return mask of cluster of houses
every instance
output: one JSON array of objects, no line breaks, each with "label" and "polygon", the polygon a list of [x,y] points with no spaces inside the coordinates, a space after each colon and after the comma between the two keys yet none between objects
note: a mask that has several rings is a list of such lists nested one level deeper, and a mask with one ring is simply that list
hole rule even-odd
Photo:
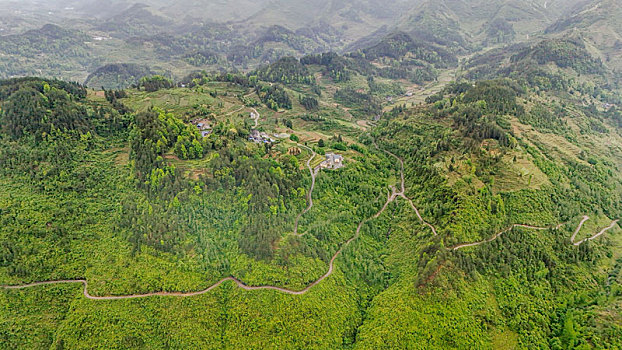
[{"label": "cluster of houses", "polygon": [[343,156],[338,154],[332,153],[328,153],[325,155],[325,159],[318,167],[318,168],[323,169],[328,169],[332,170],[339,169],[343,167]]},{"label": "cluster of houses", "polygon": [[275,140],[266,133],[264,132],[259,132],[258,130],[254,129],[252,129],[248,139],[253,142],[258,143],[265,143],[269,144],[275,142]]},{"label": "cluster of houses", "polygon": [[204,120],[193,120],[192,123],[194,125],[198,128],[201,133],[202,137],[204,138],[211,134],[212,130],[211,126],[208,121],[203,119]]}]

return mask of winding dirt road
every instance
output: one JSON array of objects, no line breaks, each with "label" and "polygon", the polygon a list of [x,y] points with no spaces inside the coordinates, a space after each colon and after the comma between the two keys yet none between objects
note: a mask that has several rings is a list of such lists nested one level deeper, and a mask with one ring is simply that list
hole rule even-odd
[{"label": "winding dirt road", "polygon": [[231,111],[225,114],[225,116],[229,116],[233,114],[237,113],[245,109],[245,107],[242,107],[236,110]]},{"label": "winding dirt road", "polygon": [[[406,200],[410,205],[415,212],[420,222],[425,225],[429,227],[435,236],[439,235],[438,234],[436,228],[431,224],[424,219],[420,213],[417,207],[415,206],[413,201],[405,195],[405,182],[404,165],[403,160],[396,155],[386,150],[382,149],[382,151],[396,159],[400,165],[401,189],[401,191],[394,194]],[[380,149],[374,141],[375,148]]]},{"label": "winding dirt road", "polygon": [[260,115],[255,108],[252,108],[252,110],[254,113],[252,117],[251,118],[253,119],[254,123],[254,128],[256,128],[258,127],[258,123],[260,116]]},{"label": "winding dirt road", "polygon": [[[238,279],[232,276],[224,278],[203,290],[192,292],[158,292],[113,296],[94,296],[88,293],[88,282],[84,279],[48,281],[12,286],[0,286],[1,288],[13,290],[48,285],[58,284],[79,283],[83,285],[83,293],[86,298],[93,300],[114,300],[144,298],[156,296],[169,297],[189,297],[204,294],[216,288],[226,281],[232,281],[240,288],[247,291],[262,290],[273,290],[292,295],[301,295],[306,293],[333,273],[335,261],[345,248],[360,236],[360,232],[364,224],[379,217],[387,208],[389,204],[399,197],[408,201],[422,223],[430,227],[434,235],[438,235],[435,227],[423,219],[413,201],[406,197],[405,191],[404,161],[389,151],[382,150],[400,162],[401,181],[400,192],[392,185],[384,206],[375,214],[359,223],[354,235],[348,240],[335,252],[330,261],[327,272],[302,290],[293,290],[276,286],[248,286]],[[527,228],[537,230],[545,230],[553,228],[560,228],[563,224],[552,227],[542,227],[520,224],[515,224],[499,232],[488,239],[476,242],[460,244],[446,249],[455,251],[459,249],[476,246],[493,241],[505,233],[517,227]],[[576,236],[589,217],[585,215],[570,239],[573,245],[578,246],[587,241],[595,239],[614,227],[618,224],[619,220],[613,221],[611,225],[594,235],[579,242],[575,242]],[[307,161],[307,165],[312,175],[312,185],[308,194],[309,206],[296,218],[295,234],[297,234],[298,219],[312,207],[312,193],[315,183],[315,174],[311,168],[310,164],[315,154],[309,147],[299,145],[311,150],[313,156]]]},{"label": "winding dirt road", "polygon": [[[465,243],[450,247],[448,249],[453,251],[464,248],[476,246],[486,243],[492,242],[501,236],[501,235],[510,231],[517,227],[521,227],[526,228],[537,230],[546,230],[550,229],[555,227],[542,227],[520,224],[515,224],[504,230],[501,231],[489,238],[481,241],[469,243]],[[554,228],[558,228],[561,226],[559,225]]]},{"label": "winding dirt road", "polygon": [[585,222],[590,219],[589,216],[584,216],[582,220],[573,234],[571,238],[571,241],[573,245],[578,246],[588,241],[593,240],[599,237],[605,233],[607,231],[612,229],[618,224],[619,220],[614,220],[609,226],[604,228],[599,232],[590,237],[584,239],[578,242],[575,242],[575,239],[580,230]]},{"label": "winding dirt road", "polygon": [[293,235],[298,236],[302,236],[307,232],[298,234],[299,221],[301,217],[305,214],[313,207],[313,203],[312,194],[314,190],[317,173],[317,169],[315,172],[311,167],[311,161],[316,157],[316,152],[312,149],[302,144],[298,144],[299,147],[302,147],[310,151],[312,155],[306,163],[307,168],[308,168],[311,175],[312,181],[310,188],[307,195],[308,206],[296,217],[295,222]]},{"label": "winding dirt road", "polygon": [[168,297],[189,297],[204,294],[216,288],[226,281],[232,281],[239,287],[244,290],[250,291],[259,290],[273,290],[292,295],[301,295],[306,293],[312,288],[321,282],[332,274],[334,270],[334,264],[336,259],[346,247],[359,237],[360,231],[365,223],[380,216],[395,198],[395,193],[388,198],[384,206],[373,216],[360,222],[357,227],[354,236],[347,240],[332,257],[329,263],[329,267],[327,272],[302,290],[295,290],[274,286],[248,286],[238,279],[232,276],[223,278],[214,284],[205,289],[194,292],[156,292],[140,294],[123,295],[115,296],[94,296],[88,293],[88,282],[83,279],[37,282],[23,285],[11,286],[1,286],[5,289],[16,290],[46,285],[75,283],[79,283],[83,285],[83,294],[87,299],[96,300],[115,300],[145,298],[157,296]]},{"label": "winding dirt road", "polygon": [[[508,232],[515,228],[520,227],[529,229],[538,230],[560,229],[560,228],[567,223],[562,223],[555,226],[540,227],[536,226],[520,224],[515,224],[485,240],[471,243],[465,243],[454,246],[447,249],[452,250],[456,250],[469,247],[477,246],[482,244],[491,242],[498,238],[503,234]],[[591,218],[588,216],[583,216],[583,217],[570,239],[571,243],[575,246],[579,246],[584,243],[590,240],[593,240],[599,237],[609,230],[613,229],[619,222],[619,220],[614,220],[608,227],[604,228],[599,232],[593,235],[578,242],[574,242],[577,235],[586,221]]]},{"label": "winding dirt road", "polygon": [[589,216],[583,216],[583,217],[578,226],[571,237],[571,242],[576,245],[579,245],[580,243],[579,244],[575,244],[575,239],[580,230],[586,221],[589,220]]}]

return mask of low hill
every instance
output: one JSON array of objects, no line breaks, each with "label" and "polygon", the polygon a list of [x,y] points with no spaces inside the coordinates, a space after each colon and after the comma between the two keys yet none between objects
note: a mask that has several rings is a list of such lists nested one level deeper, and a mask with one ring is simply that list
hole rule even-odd
[{"label": "low hill", "polygon": [[47,24],[40,28],[27,31],[21,34],[0,36],[0,56],[4,56],[0,63],[0,77],[5,77],[31,75],[61,76],[76,78],[75,72],[83,70],[89,65],[91,53],[87,43],[91,38],[81,31],[65,29],[53,24]]},{"label": "low hill", "polygon": [[85,85],[93,88],[118,89],[126,88],[132,85],[136,85],[140,80],[143,77],[156,74],[148,68],[150,67],[143,66],[136,64],[109,64],[98,68],[88,76],[84,83]]}]

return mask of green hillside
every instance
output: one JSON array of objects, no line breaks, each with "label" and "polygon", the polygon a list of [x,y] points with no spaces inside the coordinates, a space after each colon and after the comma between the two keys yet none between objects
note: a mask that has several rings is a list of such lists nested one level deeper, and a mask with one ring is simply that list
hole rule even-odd
[{"label": "green hillside", "polygon": [[[2,291],[0,300],[6,316],[0,324],[2,347],[134,348],[165,347],[236,348],[240,347],[391,348],[427,343],[429,348],[498,348],[502,343],[512,348],[587,346],[609,348],[620,346],[619,322],[608,317],[618,306],[620,230],[612,221],[622,215],[618,170],[622,163],[622,151],[611,152],[611,144],[620,145],[617,111],[583,106],[557,89],[537,94],[540,87],[506,79],[447,85],[419,106],[396,104],[372,127],[374,91],[386,78],[371,79],[352,69],[348,81],[333,80],[322,64],[331,64],[321,57],[302,60],[289,59],[249,77],[232,74],[194,76],[185,88],[130,89],[123,92],[90,93],[77,85],[33,79],[2,82],[2,151],[3,212],[1,282],[9,285],[52,280],[86,280],[88,297],[111,297],[110,301],[86,299],[80,282]],[[345,168],[311,173],[306,165],[316,166],[329,151],[345,155]],[[254,128],[272,135],[287,133],[262,146],[248,140]],[[537,47],[511,57],[510,62],[529,59],[546,67]],[[317,109],[309,111],[301,104],[302,96],[317,99]],[[197,119],[212,126],[205,138],[195,125]],[[264,79],[281,82],[285,87],[270,89]],[[249,117],[250,110],[259,114],[257,127]],[[583,67],[588,61],[570,61],[569,66]],[[200,296],[174,296],[204,290]],[[557,53],[550,60],[563,65]],[[403,90],[410,83],[396,80]]]},{"label": "green hillside", "polygon": [[599,1],[590,2],[573,13],[568,16],[561,19],[552,25],[547,29],[547,33],[565,36],[577,36],[583,38],[593,46],[593,50],[598,53],[602,60],[610,67],[619,71],[622,67],[622,56],[621,52],[622,44],[622,26],[618,20],[622,14],[618,1],[603,0]]},{"label": "green hillside", "polygon": [[386,4],[370,0],[172,2],[153,0],[140,4],[122,0],[105,9],[93,2],[1,3],[0,27],[17,22],[21,28],[0,37],[0,158],[0,349],[620,349],[622,345],[622,83],[616,62],[614,1],[537,0],[399,1]]}]

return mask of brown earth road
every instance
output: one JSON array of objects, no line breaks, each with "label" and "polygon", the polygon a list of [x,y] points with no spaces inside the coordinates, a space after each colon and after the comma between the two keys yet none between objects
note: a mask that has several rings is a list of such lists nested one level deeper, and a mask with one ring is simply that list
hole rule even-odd
[{"label": "brown earth road", "polygon": [[236,113],[241,111],[245,109],[247,107],[242,107],[236,110],[231,111],[225,114],[225,116],[228,116]]},{"label": "brown earth road", "polygon": [[575,242],[576,235],[577,235],[583,225],[589,218],[588,216],[584,216],[582,220],[577,228],[573,234],[571,238],[571,243],[572,241],[573,245],[578,246],[590,240],[594,240],[602,235],[607,231],[612,229],[618,224],[619,220],[616,220],[612,222],[609,226],[604,228],[599,232],[590,237],[584,239],[578,242]]},{"label": "brown earth road", "polygon": [[298,231],[299,222],[300,218],[310,210],[313,206],[313,202],[312,195],[315,185],[317,170],[315,172],[311,167],[311,161],[315,158],[316,154],[313,149],[303,145],[299,144],[297,145],[311,151],[312,155],[309,159],[306,164],[309,170],[311,175],[312,181],[310,189],[307,194],[308,206],[296,217],[295,222],[293,235],[298,236],[302,236],[307,232],[299,234]]},{"label": "brown earth road", "polygon": [[292,295],[300,295],[305,293],[328,277],[333,274],[335,260],[347,246],[359,237],[360,231],[365,223],[380,216],[386,209],[391,201],[395,200],[395,193],[389,196],[384,206],[373,216],[360,222],[357,227],[354,236],[347,240],[332,257],[329,263],[329,267],[327,272],[302,290],[293,290],[276,286],[248,286],[238,279],[232,276],[223,278],[214,284],[205,289],[194,292],[156,292],[140,294],[123,295],[115,296],[94,296],[88,293],[88,282],[83,279],[37,282],[23,285],[9,286],[2,286],[2,288],[14,290],[40,286],[45,285],[75,283],[81,283],[83,286],[83,294],[87,299],[96,300],[115,300],[143,298],[156,296],[171,297],[189,297],[204,294],[216,288],[226,281],[232,281],[242,289],[247,291],[262,290],[273,290]]},{"label": "brown earth road", "polygon": [[571,241],[574,245],[575,243],[575,239],[580,230],[586,221],[589,220],[589,216],[583,216],[583,217],[578,226],[571,237]]},{"label": "brown earth road", "polygon": [[[477,242],[460,244],[452,247],[447,248],[450,250],[456,250],[468,247],[478,246],[479,245],[490,242],[498,238],[503,234],[508,232],[517,227],[528,228],[528,229],[539,230],[558,229],[566,223],[563,223],[556,226],[541,227],[529,225],[519,224],[515,224],[504,230],[485,240]],[[591,218],[588,216],[583,216],[581,222],[579,223],[570,240],[574,246],[578,246],[590,240],[593,240],[599,237],[609,230],[613,229],[619,222],[619,220],[614,220],[608,227],[604,228],[599,232],[593,235],[578,242],[575,242],[576,235],[577,235],[586,221]]]},{"label": "brown earth road", "polygon": [[[401,197],[407,201],[415,212],[420,222],[425,225],[429,227],[435,236],[438,235],[436,228],[431,224],[429,222],[425,221],[420,212],[412,200],[405,195],[405,182],[404,165],[403,160],[394,154],[386,150],[382,150],[382,151],[396,159],[400,164],[401,189],[401,191],[396,193],[396,197],[397,196]],[[379,149],[377,145],[374,143],[375,147]]]},{"label": "brown earth road", "polygon": [[256,128],[258,127],[258,123],[260,116],[260,115],[255,108],[252,108],[252,110],[254,113],[255,118],[252,118],[254,122],[254,128]]},{"label": "brown earth road", "polygon": [[[328,271],[315,281],[311,283],[302,290],[293,290],[276,286],[267,285],[265,286],[248,286],[238,279],[232,276],[223,278],[214,284],[203,290],[192,292],[156,292],[141,294],[137,294],[113,296],[94,296],[88,293],[88,283],[85,279],[68,280],[46,281],[20,285],[8,286],[4,285],[0,288],[14,290],[55,284],[79,283],[83,284],[83,293],[86,298],[93,300],[114,300],[144,298],[156,296],[171,297],[189,297],[204,294],[216,288],[226,281],[232,281],[242,289],[247,291],[262,290],[273,290],[292,295],[301,295],[306,293],[333,273],[335,260],[345,248],[360,236],[360,232],[364,224],[379,217],[387,208],[390,203],[394,201],[399,197],[406,199],[415,211],[420,221],[432,229],[436,236],[437,232],[434,226],[424,221],[414,203],[405,196],[405,182],[403,161],[391,152],[384,150],[384,152],[394,157],[399,161],[401,168],[401,191],[398,192],[395,187],[391,187],[391,191],[388,195],[387,200],[383,207],[375,214],[371,217],[364,220],[359,223],[354,235],[348,240],[335,252],[330,261]],[[464,248],[476,246],[493,241],[505,233],[517,227],[527,228],[537,230],[546,230],[554,227],[542,227],[520,224],[514,224],[508,228],[494,235],[490,238],[482,241],[470,243],[466,243],[446,248],[453,251]],[[589,218],[585,215],[571,238],[571,242],[576,246],[578,246],[586,241],[595,239],[614,227],[619,221],[615,220],[609,227],[605,228],[598,233],[590,237],[578,242],[574,242],[576,236],[583,225]],[[314,180],[312,183],[312,187],[308,194],[310,200],[312,191],[314,185]],[[302,214],[309,210],[312,205],[311,199],[310,205]],[[310,169],[310,164],[311,159],[306,163]],[[312,180],[316,177],[312,170]],[[554,228],[559,228],[564,224],[559,224]]]},{"label": "brown earth road", "polygon": [[[469,243],[465,243],[454,246],[447,249],[452,250],[456,250],[468,247],[471,247],[494,241],[498,238],[503,234],[508,232],[517,227],[521,227],[526,228],[537,230],[545,230],[550,229],[554,227],[540,227],[528,225],[520,224],[515,224],[504,230],[499,232],[491,237],[485,240],[476,242]],[[561,226],[559,225],[554,228],[558,228]]]}]

